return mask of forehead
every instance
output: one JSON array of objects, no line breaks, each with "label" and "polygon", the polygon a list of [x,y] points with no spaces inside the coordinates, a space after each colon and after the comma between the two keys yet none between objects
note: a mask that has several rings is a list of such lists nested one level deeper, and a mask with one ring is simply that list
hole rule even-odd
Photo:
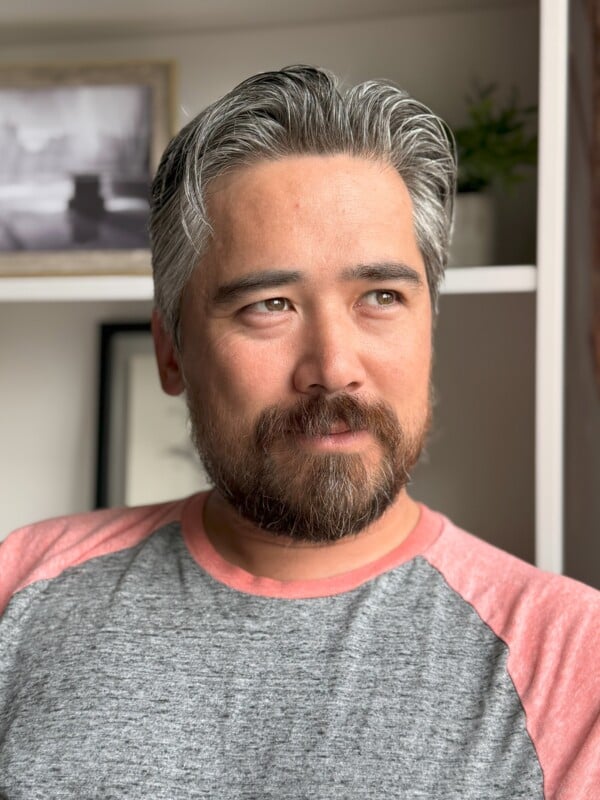
[{"label": "forehead", "polygon": [[210,188],[207,205],[213,236],[202,271],[213,279],[227,278],[259,269],[327,269],[327,275],[362,262],[401,260],[424,272],[414,230],[412,201],[404,181],[389,164],[365,158],[339,154],[326,156],[298,156],[260,162],[241,168],[214,181]]}]

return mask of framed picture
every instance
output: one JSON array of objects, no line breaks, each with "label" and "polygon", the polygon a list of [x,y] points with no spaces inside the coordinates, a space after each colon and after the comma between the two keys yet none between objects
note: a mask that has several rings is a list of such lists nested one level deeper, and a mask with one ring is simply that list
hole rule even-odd
[{"label": "framed picture", "polygon": [[147,229],[150,181],[173,131],[173,63],[147,63],[127,64],[0,67],[0,276],[133,274],[150,272]]},{"label": "framed picture", "polygon": [[178,498],[211,486],[190,439],[187,408],[183,397],[167,396],[161,389],[155,360],[149,322],[126,322],[100,325],[100,400],[99,404],[96,493],[96,507],[140,505]]}]

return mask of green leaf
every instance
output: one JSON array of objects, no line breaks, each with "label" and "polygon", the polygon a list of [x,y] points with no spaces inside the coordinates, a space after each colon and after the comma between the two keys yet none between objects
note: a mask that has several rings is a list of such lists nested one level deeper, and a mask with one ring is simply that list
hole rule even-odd
[{"label": "green leaf", "polygon": [[537,161],[537,134],[531,131],[538,109],[534,106],[519,107],[518,90],[513,86],[507,103],[499,107],[497,100],[497,86],[493,84],[482,86],[475,83],[471,92],[467,97],[468,124],[453,131],[457,147],[458,163],[458,191],[479,191],[491,185],[501,185],[508,188],[523,180],[522,168],[535,165]]}]

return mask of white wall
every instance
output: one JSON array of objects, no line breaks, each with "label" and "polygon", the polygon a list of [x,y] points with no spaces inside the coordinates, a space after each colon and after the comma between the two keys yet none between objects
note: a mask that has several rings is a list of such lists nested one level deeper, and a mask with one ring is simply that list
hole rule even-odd
[{"label": "white wall", "polygon": [[399,16],[381,20],[233,31],[216,33],[128,39],[126,34],[119,40],[10,47],[3,47],[0,58],[3,63],[27,62],[153,59],[174,59],[179,64],[181,121],[215,99],[249,74],[294,63],[312,63],[331,68],[350,83],[368,78],[381,77],[395,80],[444,116],[457,117],[463,96],[472,76],[477,76],[482,82],[495,81],[506,87],[514,83],[522,88],[525,101],[535,101],[537,94],[537,9],[533,6],[519,8],[491,9],[475,12]]},{"label": "white wall", "polygon": [[[409,16],[377,21],[241,31],[215,34],[122,39],[104,42],[84,42],[2,48],[0,63],[150,59],[174,59],[179,65],[179,123],[183,122],[244,77],[257,71],[299,62],[319,64],[333,69],[350,82],[376,77],[392,78],[453,123],[463,121],[463,98],[472,76],[504,86],[519,85],[524,102],[535,102],[537,95],[537,9],[529,7],[439,15]],[[148,304],[0,304],[0,386],[3,413],[0,418],[0,532],[34,519],[92,507],[96,414],[96,326],[100,320],[147,317]],[[508,263],[534,259],[534,199],[530,185],[523,190],[525,205],[517,198],[503,209],[500,260]],[[528,528],[531,494],[515,506],[514,515]],[[449,347],[460,365],[463,330]],[[522,408],[514,409],[518,419],[528,419],[529,393]],[[527,381],[531,376],[521,368],[509,379]],[[489,529],[489,539],[498,531]]]},{"label": "white wall", "polygon": [[0,519],[3,535],[26,522],[67,512],[84,511],[92,507],[96,450],[96,416],[97,412],[99,335],[97,327],[100,321],[148,320],[150,311],[150,303],[23,303],[0,304],[0,376],[3,413],[0,417]]}]

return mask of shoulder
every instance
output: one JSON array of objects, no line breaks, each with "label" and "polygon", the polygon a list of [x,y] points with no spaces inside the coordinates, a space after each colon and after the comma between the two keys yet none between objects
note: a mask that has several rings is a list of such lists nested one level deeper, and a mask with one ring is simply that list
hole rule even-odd
[{"label": "shoulder", "polygon": [[430,564],[439,570],[449,584],[484,617],[487,623],[499,633],[509,634],[515,614],[526,615],[537,627],[556,626],[558,620],[582,622],[581,614],[598,624],[600,612],[600,592],[573,579],[544,571],[462,530],[444,518],[443,532],[425,555]]},{"label": "shoulder", "polygon": [[508,647],[507,668],[526,714],[528,731],[536,748],[544,773],[545,797],[591,797],[600,782],[600,767],[597,756],[600,751],[600,592],[570,578],[545,572],[468,534],[446,520],[442,534],[423,555],[429,562]]},{"label": "shoulder", "polygon": [[16,592],[37,581],[56,577],[69,568],[94,558],[134,546],[159,528],[179,519],[186,500],[176,501],[139,507],[103,509],[80,514],[59,517],[38,522],[19,529],[10,534],[0,545],[0,614],[4,610],[10,599]]}]

